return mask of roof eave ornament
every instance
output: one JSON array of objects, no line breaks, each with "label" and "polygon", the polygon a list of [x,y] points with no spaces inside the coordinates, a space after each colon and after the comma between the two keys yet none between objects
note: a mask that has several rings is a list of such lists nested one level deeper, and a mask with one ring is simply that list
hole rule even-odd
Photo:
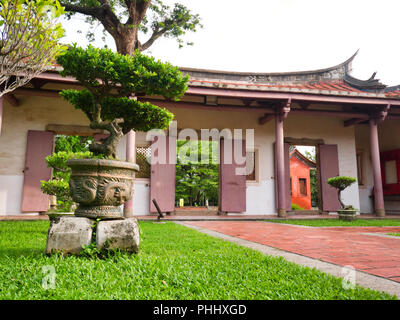
[{"label": "roof eave ornament", "polygon": [[367,80],[361,80],[351,76],[347,73],[345,74],[344,81],[349,85],[360,90],[365,91],[374,91],[374,92],[383,90],[388,86],[382,83],[381,83],[379,79],[375,79],[376,73],[378,72],[374,72],[371,77]]}]

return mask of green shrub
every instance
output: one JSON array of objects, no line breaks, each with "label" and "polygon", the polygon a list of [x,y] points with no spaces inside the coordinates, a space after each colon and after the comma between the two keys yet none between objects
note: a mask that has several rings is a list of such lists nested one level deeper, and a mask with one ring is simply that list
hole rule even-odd
[{"label": "green shrub", "polygon": [[342,176],[336,176],[338,177],[333,177],[328,179],[327,182],[328,184],[337,189],[341,191],[342,191],[348,187],[352,184],[357,181],[356,179],[352,177]]},{"label": "green shrub", "polygon": [[342,176],[335,176],[337,177],[332,177],[328,179],[327,178],[327,183],[338,190],[338,199],[340,203],[342,209],[353,209],[353,207],[351,206],[347,206],[342,202],[341,197],[341,192],[351,185],[357,181],[356,179],[352,177]]},{"label": "green shrub", "polygon": [[306,210],[297,204],[293,203],[292,203],[291,205],[291,209],[294,210]]},{"label": "green shrub", "polygon": [[70,197],[69,181],[71,173],[71,169],[65,164],[68,160],[73,158],[78,159],[88,158],[92,158],[95,156],[90,151],[80,152],[60,151],[46,157],[47,166],[53,169],[53,177],[48,181],[41,181],[41,188],[44,194],[52,195],[57,197],[58,211],[70,211],[71,207],[73,203],[71,196]]},{"label": "green shrub", "polygon": [[168,63],[163,63],[137,51],[132,55],[124,55],[114,52],[109,49],[98,49],[89,45],[87,49],[80,48],[75,45],[64,54],[57,57],[57,62],[63,67],[62,76],[74,76],[84,88],[83,90],[68,89],[61,91],[61,96],[77,108],[83,111],[90,121],[90,128],[109,131],[110,135],[101,141],[90,144],[89,148],[95,155],[102,154],[116,158],[116,148],[122,136],[131,130],[144,131],[155,129],[167,129],[174,116],[167,110],[154,105],[149,102],[136,100],[130,97],[137,95],[141,97],[159,95],[168,99],[177,100],[182,97],[187,89],[188,76],[183,76],[179,69]]}]

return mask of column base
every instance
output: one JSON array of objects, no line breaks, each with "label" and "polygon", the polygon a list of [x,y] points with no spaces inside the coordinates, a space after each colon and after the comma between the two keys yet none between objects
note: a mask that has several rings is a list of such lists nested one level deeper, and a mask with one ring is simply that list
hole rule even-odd
[{"label": "column base", "polygon": [[377,209],[376,208],[375,213],[378,217],[384,217],[385,215],[385,209]]},{"label": "column base", "polygon": [[278,209],[278,217],[282,218],[286,218],[286,209]]}]

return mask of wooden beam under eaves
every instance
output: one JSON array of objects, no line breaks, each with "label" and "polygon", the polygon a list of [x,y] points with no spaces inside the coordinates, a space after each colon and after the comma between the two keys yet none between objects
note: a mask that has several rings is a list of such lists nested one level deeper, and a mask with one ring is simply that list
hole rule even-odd
[{"label": "wooden beam under eaves", "polygon": [[50,80],[43,79],[39,79],[35,78],[37,79],[32,79],[30,82],[33,86],[35,89],[40,89]]},{"label": "wooden beam under eaves", "polygon": [[259,124],[262,125],[266,124],[268,122],[273,119],[274,119],[275,115],[276,114],[265,114],[264,116],[259,118]]},{"label": "wooden beam under eaves", "polygon": [[352,119],[345,120],[344,123],[344,127],[348,127],[359,123],[367,120],[364,118],[350,118]]},{"label": "wooden beam under eaves", "polygon": [[15,107],[18,107],[20,105],[19,101],[15,96],[15,95],[11,93],[7,93],[4,97],[9,103]]}]

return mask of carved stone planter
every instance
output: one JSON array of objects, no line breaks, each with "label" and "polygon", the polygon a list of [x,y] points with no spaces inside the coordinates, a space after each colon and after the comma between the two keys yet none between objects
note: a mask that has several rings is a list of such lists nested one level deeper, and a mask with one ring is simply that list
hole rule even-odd
[{"label": "carved stone planter", "polygon": [[72,170],[70,181],[70,190],[73,201],[80,204],[75,212],[75,216],[91,218],[112,219],[123,218],[123,212],[120,206],[126,201],[131,199],[133,195],[133,191],[134,173],[139,170],[139,166],[133,163],[113,160],[93,159],[72,159],[67,161],[67,164]]},{"label": "carved stone planter", "polygon": [[352,221],[356,219],[356,213],[357,211],[352,209],[348,209],[344,210],[338,210],[339,219],[341,220],[348,221]]}]

